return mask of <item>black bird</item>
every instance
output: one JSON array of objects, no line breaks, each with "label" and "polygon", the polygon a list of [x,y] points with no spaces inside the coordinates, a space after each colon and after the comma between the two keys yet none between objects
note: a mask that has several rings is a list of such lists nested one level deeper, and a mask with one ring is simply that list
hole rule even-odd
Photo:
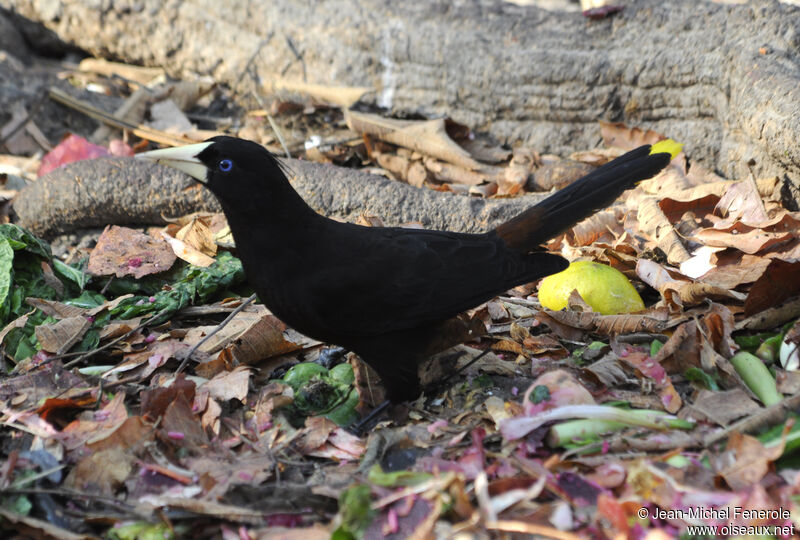
[{"label": "black bird", "polygon": [[542,251],[541,244],[613,202],[621,193],[662,170],[671,161],[670,148],[642,146],[602,166],[499,227],[483,234],[387,227],[366,227],[334,221],[315,212],[292,188],[278,159],[261,146],[246,140],[221,136],[202,143],[138,154],[144,158],[182,170],[202,183],[217,196],[229,223],[248,280],[262,302],[286,324],[311,337],[354,351],[379,373],[391,401],[397,402],[415,398],[421,393],[416,369],[423,359],[469,337],[469,330],[457,315],[509,289],[566,269],[569,263],[560,256]]}]

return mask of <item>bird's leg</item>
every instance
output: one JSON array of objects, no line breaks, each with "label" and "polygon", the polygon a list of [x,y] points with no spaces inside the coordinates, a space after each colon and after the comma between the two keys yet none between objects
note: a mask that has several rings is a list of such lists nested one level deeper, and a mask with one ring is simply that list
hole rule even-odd
[{"label": "bird's leg", "polygon": [[438,390],[442,389],[446,383],[463,372],[491,351],[492,350],[487,348],[479,354],[470,360],[463,366],[459,368],[442,379],[438,380],[423,388],[426,394],[430,394],[432,395],[438,393]]},{"label": "bird's leg", "polygon": [[391,406],[391,402],[389,400],[385,400],[362,419],[346,428],[349,432],[359,437],[360,437],[377,423],[376,420]]}]

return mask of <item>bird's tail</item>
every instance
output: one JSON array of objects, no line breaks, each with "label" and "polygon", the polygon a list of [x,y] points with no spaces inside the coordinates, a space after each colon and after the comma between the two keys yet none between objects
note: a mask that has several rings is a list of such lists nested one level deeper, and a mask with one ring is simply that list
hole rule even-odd
[{"label": "bird's tail", "polygon": [[531,250],[609,205],[626,190],[632,188],[640,181],[651,178],[667,166],[672,158],[680,152],[681,145],[669,139],[652,145],[645,145],[635,149],[611,161],[588,174],[507,222],[497,227],[495,231],[512,248],[523,250]]}]

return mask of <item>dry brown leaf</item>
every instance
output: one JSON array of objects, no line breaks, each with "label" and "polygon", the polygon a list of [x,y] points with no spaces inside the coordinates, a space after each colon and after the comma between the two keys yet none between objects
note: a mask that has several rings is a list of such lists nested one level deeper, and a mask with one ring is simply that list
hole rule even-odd
[{"label": "dry brown leaf", "polygon": [[99,409],[85,411],[79,415],[77,419],[69,423],[61,432],[61,437],[65,448],[72,451],[84,445],[102,440],[110,436],[127,420],[128,416],[124,403],[125,393],[120,391],[106,405]]},{"label": "dry brown leaf", "polygon": [[172,445],[189,449],[204,448],[208,443],[208,438],[197,415],[193,411],[192,405],[184,393],[179,393],[171,403],[167,406],[163,416],[159,435],[162,440]]},{"label": "dry brown leaf", "polygon": [[599,148],[591,150],[574,152],[568,156],[568,159],[579,162],[598,167],[622,155],[625,151],[620,148]]},{"label": "dry brown leaf", "polygon": [[215,259],[201,252],[182,241],[176,238],[171,237],[167,233],[162,231],[162,236],[170,248],[173,255],[190,264],[201,267],[207,267],[214,263]]},{"label": "dry brown leaf", "polygon": [[112,310],[116,307],[121,303],[129,298],[133,297],[133,294],[126,294],[117,297],[112,300],[107,301],[100,305],[85,312],[90,316],[94,316],[101,312],[105,310]]},{"label": "dry brown leaf", "polygon": [[209,398],[206,403],[206,406],[201,416],[201,425],[205,430],[218,436],[220,432],[221,424],[220,418],[222,413],[222,408],[216,400]]},{"label": "dry brown leaf", "polygon": [[114,275],[118,277],[131,276],[138,279],[146,275],[162,272],[170,269],[175,260],[175,255],[169,245],[163,241],[129,228],[116,226],[109,226],[104,230],[90,256],[87,270],[94,275]]},{"label": "dry brown leaf", "polygon": [[20,328],[24,327],[27,323],[29,316],[35,312],[32,310],[31,312],[21,316],[15,319],[6,325],[0,332],[0,344],[9,332],[15,328]]},{"label": "dry brown leaf", "polygon": [[[667,312],[663,310],[649,310],[644,313],[612,315],[603,315],[592,312],[564,311],[547,311],[537,313],[537,320],[540,314],[544,314],[551,319],[562,325],[575,329],[581,335],[585,332],[593,332],[603,335],[616,335],[640,332],[647,332],[658,333],[669,327],[669,317]],[[553,329],[548,320],[542,320],[547,324]],[[567,337],[567,333],[563,335],[555,332],[562,337]]]},{"label": "dry brown leaf", "polygon": [[636,379],[628,375],[626,371],[630,371],[615,353],[611,352],[591,364],[582,369],[583,373],[590,376],[603,386],[609,388],[616,388],[625,386]]},{"label": "dry brown leaf", "polygon": [[408,176],[409,169],[411,165],[411,160],[406,157],[395,154],[379,152],[373,152],[371,156],[379,166],[385,169],[399,179],[406,180]]},{"label": "dry brown leaf", "polygon": [[251,373],[250,369],[243,366],[238,366],[232,371],[228,371],[222,372],[216,375],[210,380],[199,387],[198,390],[204,390],[208,392],[210,397],[218,399],[221,401],[228,401],[232,399],[237,399],[242,402],[246,400]]},{"label": "dry brown leaf", "polygon": [[741,222],[736,222],[725,230],[720,230],[713,228],[702,229],[696,232],[692,239],[702,244],[714,247],[720,247],[733,248],[752,255],[790,240],[795,236],[793,231],[770,231],[749,226]]},{"label": "dry brown leaf", "polygon": [[650,380],[658,391],[660,406],[664,408],[667,412],[675,413],[682,407],[682,400],[672,384],[671,380],[667,375],[666,371],[655,358],[651,358],[648,354],[640,350],[624,348],[620,349],[618,344],[612,343],[612,347],[620,358],[620,361],[636,369],[636,373]]},{"label": "dry brown leaf", "polygon": [[452,140],[447,133],[444,119],[437,119],[425,121],[410,121],[385,118],[380,116],[352,111],[345,111],[345,120],[349,128],[358,133],[373,135],[379,139],[435,157],[471,170],[481,169],[482,165],[471,157],[466,151]]},{"label": "dry brown leaf", "polygon": [[154,435],[153,426],[145,421],[143,417],[139,416],[130,416],[108,437],[92,442],[86,446],[93,452],[117,448],[125,450],[138,449],[142,448],[143,443],[146,443],[153,439]]},{"label": "dry brown leaf", "polygon": [[67,476],[64,482],[64,486],[70,489],[81,491],[87,491],[107,496],[113,496],[133,470],[133,462],[135,457],[123,449],[119,448],[112,448],[95,452],[79,461]]},{"label": "dry brown leaf", "polygon": [[525,351],[521,343],[512,340],[506,339],[501,339],[491,345],[491,349],[495,351],[512,353],[518,355],[525,355]]},{"label": "dry brown leaf", "polygon": [[200,252],[211,257],[217,255],[217,246],[214,240],[214,236],[210,228],[200,219],[193,219],[177,232],[175,237]]},{"label": "dry brown leaf", "polygon": [[688,211],[701,218],[712,213],[719,200],[718,196],[712,194],[696,198],[685,199],[680,199],[674,196],[660,199],[659,206],[664,214],[670,222],[675,223],[679,221]]},{"label": "dry brown leaf", "polygon": [[66,317],[56,323],[36,326],[34,330],[37,338],[43,350],[60,355],[69,350],[77,341],[81,339],[91,325],[90,321],[84,316]]},{"label": "dry brown leaf", "polygon": [[586,332],[568,323],[564,323],[559,320],[559,314],[563,314],[568,313],[563,311],[556,312],[543,310],[536,312],[534,317],[539,322],[547,325],[554,334],[561,338],[573,341],[582,341],[586,336]]},{"label": "dry brown leaf", "polygon": [[88,314],[86,309],[51,300],[29,297],[25,299],[27,304],[38,309],[47,315],[59,319],[82,316]]},{"label": "dry brown leaf", "polygon": [[730,390],[722,391],[701,390],[692,403],[688,406],[693,417],[702,421],[710,421],[722,426],[726,426],[739,418],[753,414],[761,410],[761,406],[757,403],[741,388],[735,388]]},{"label": "dry brown leaf", "polygon": [[706,314],[696,319],[680,324],[654,358],[666,369],[668,374],[683,373],[691,367],[698,367],[706,371],[710,371],[714,369],[719,358],[731,357],[732,353],[732,341],[730,335],[734,328],[733,316],[728,308],[719,304],[713,304]]},{"label": "dry brown leaf", "polygon": [[482,184],[500,176],[501,169],[496,168],[484,167],[480,170],[471,170],[431,158],[426,157],[423,160],[424,165],[433,175],[437,181],[442,182],[461,184],[469,186]]},{"label": "dry brown leaf", "polygon": [[141,367],[138,374],[141,378],[145,378],[152,374],[155,370],[162,366],[171,358],[179,358],[180,352],[186,351],[189,346],[175,339],[166,339],[155,342],[146,349],[125,355],[124,360],[101,376],[105,379],[110,378],[117,374],[127,372]]},{"label": "dry brown leaf", "polygon": [[[319,343],[289,328],[275,317],[262,304],[256,304],[239,313],[223,328],[200,347],[200,351],[210,354],[222,351],[237,364],[248,364],[259,360],[292,352],[313,346]],[[184,344],[193,345],[198,342],[215,327],[194,327],[184,337]],[[213,376],[215,372],[207,375]]]},{"label": "dry brown leaf", "polygon": [[668,261],[673,264],[679,264],[691,257],[686,249],[683,245],[679,236],[660,208],[655,198],[649,197],[641,200],[638,210],[637,216],[642,232],[649,235],[654,238],[658,245],[667,255]]},{"label": "dry brown leaf", "polygon": [[728,444],[725,451],[718,455],[709,455],[713,467],[733,490],[740,490],[749,489],[758,484],[770,470],[771,463],[779,458],[783,454],[785,440],[778,444],[767,447],[754,437],[737,432],[733,432],[728,440]]},{"label": "dry brown leaf", "polygon": [[699,304],[708,299],[730,298],[741,300],[746,298],[745,294],[718,287],[708,283],[696,282],[651,260],[641,259],[637,263],[636,270],[637,276],[643,281],[658,291],[666,304],[671,309],[678,307],[686,307]]},{"label": "dry brown leaf", "polygon": [[[493,299],[486,304],[487,310],[492,321],[504,320],[509,317],[508,311],[502,302]],[[516,324],[516,323],[512,323],[511,328],[511,332],[512,338],[517,339],[514,337],[515,327],[523,328]],[[527,332],[527,328],[523,330]]]},{"label": "dry brown leaf", "polygon": [[283,78],[277,78],[265,83],[265,87],[270,90],[277,91],[283,90],[307,95],[316,100],[348,109],[356,103],[366,94],[375,91],[370,87],[361,87],[339,86],[309,83],[301,81],[290,80]]},{"label": "dry brown leaf", "polygon": [[477,195],[486,198],[490,197],[496,194],[498,190],[498,186],[496,182],[490,182],[485,184],[474,186],[470,186],[468,193],[471,195]]},{"label": "dry brown leaf", "polygon": [[698,278],[698,280],[715,286],[724,289],[735,289],[741,285],[755,282],[761,277],[770,263],[770,259],[744,254],[741,258],[734,262],[713,267],[707,272]]},{"label": "dry brown leaf", "polygon": [[474,158],[481,162],[495,164],[505,162],[510,158],[511,152],[499,146],[491,144],[484,139],[479,137],[473,138],[468,138],[458,139],[460,145]]},{"label": "dry brown leaf", "polygon": [[384,224],[380,217],[374,215],[366,214],[362,214],[357,217],[356,224],[368,227],[383,227]]},{"label": "dry brown leaf", "polygon": [[800,294],[800,262],[788,262],[778,259],[773,259],[759,278],[752,286],[745,301],[745,315],[749,316],[764,310],[770,307],[775,306],[787,299]]},{"label": "dry brown leaf", "polygon": [[[709,183],[702,183],[681,191],[670,194],[668,198],[681,202],[686,202],[704,199],[708,197],[715,198],[719,200],[730,188],[736,182],[728,180],[722,180]],[[757,179],[756,183],[758,192],[763,198],[769,198],[773,194],[776,184],[776,179],[771,177]],[[698,164],[694,163],[688,176],[691,176],[691,172],[695,170]]]},{"label": "dry brown leaf", "polygon": [[568,237],[572,237],[571,245],[578,246],[587,246],[601,239],[607,237],[611,242],[624,233],[624,229],[617,214],[618,209],[613,208],[609,208],[594,214],[573,227]]},{"label": "dry brown leaf", "polygon": [[692,187],[685,174],[679,169],[675,167],[670,167],[665,169],[654,177],[650,179],[640,182],[639,185],[645,193],[652,195],[656,195],[660,198],[672,196],[673,194],[681,192]]},{"label": "dry brown leaf", "polygon": [[518,148],[514,150],[512,159],[507,168],[504,170],[503,175],[497,178],[498,188],[498,195],[515,195],[525,189],[530,175],[536,162],[537,155],[535,151],[529,148]]},{"label": "dry brown leaf", "polygon": [[[731,184],[718,202],[715,212],[725,218],[727,222],[731,224],[737,221],[752,225],[759,224],[768,221],[769,217],[754,180],[746,180]],[[718,225],[716,228],[723,228]]]}]

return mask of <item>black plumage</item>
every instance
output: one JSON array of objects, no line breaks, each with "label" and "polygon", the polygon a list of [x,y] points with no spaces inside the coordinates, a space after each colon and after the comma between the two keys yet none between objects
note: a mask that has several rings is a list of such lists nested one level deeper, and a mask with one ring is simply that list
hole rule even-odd
[{"label": "black plumage", "polygon": [[281,320],[306,335],[353,350],[378,372],[391,400],[400,401],[418,396],[417,366],[426,357],[469,337],[469,329],[455,316],[515,286],[564,270],[568,264],[564,258],[541,250],[542,243],[604,207],[637,182],[655,175],[669,163],[669,153],[650,154],[650,146],[640,147],[603,166],[493,230],[480,234],[388,227],[366,227],[334,221],[314,212],[292,188],[278,160],[260,145],[231,137],[216,137],[198,145],[150,152],[145,157],[188,171],[216,195],[226,215],[248,279],[260,299]]}]

